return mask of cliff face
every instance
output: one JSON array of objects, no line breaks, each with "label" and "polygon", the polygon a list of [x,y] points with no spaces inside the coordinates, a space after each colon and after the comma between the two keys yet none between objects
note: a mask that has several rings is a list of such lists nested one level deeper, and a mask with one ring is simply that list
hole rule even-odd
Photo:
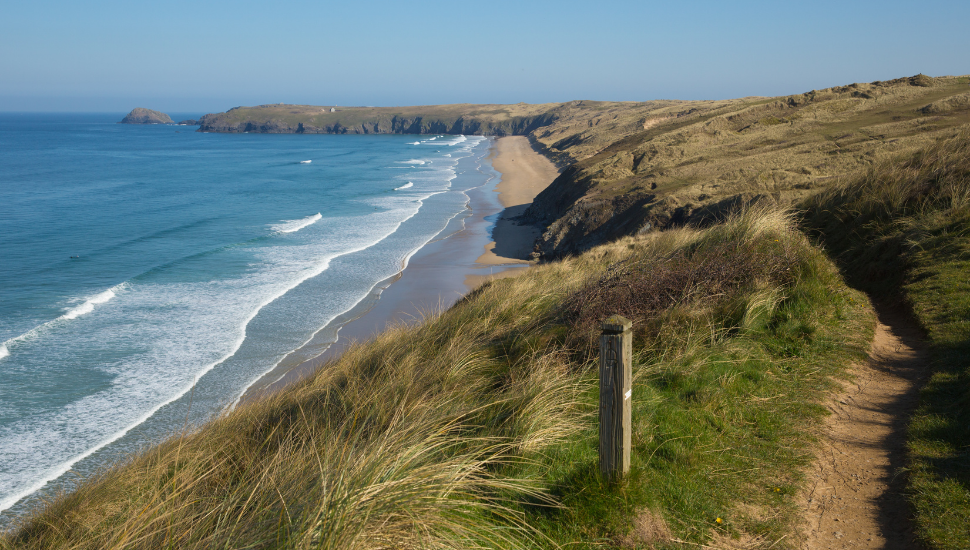
[{"label": "cliff face", "polygon": [[120,123],[127,124],[146,124],[169,123],[173,123],[173,120],[165,113],[144,108],[135,108],[127,115],[124,118]]},{"label": "cliff face", "polygon": [[462,115],[450,117],[433,114],[408,116],[379,114],[375,117],[366,117],[361,120],[341,120],[336,117],[331,121],[308,117],[304,119],[278,116],[243,118],[228,116],[230,113],[207,114],[198,121],[202,132],[238,133],[242,132],[265,133],[346,134],[456,134],[479,135],[524,135],[538,128],[552,123],[556,118],[548,113],[531,116],[517,116],[502,120],[493,120],[486,118]]}]

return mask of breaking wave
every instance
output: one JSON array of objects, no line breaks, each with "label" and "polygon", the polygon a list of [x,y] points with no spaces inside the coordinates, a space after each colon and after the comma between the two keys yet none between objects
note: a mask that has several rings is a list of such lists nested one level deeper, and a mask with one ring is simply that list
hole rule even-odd
[{"label": "breaking wave", "polygon": [[275,231],[282,233],[290,233],[298,231],[322,219],[322,213],[318,213],[316,214],[302,219],[294,220],[285,220],[283,223],[270,226]]}]

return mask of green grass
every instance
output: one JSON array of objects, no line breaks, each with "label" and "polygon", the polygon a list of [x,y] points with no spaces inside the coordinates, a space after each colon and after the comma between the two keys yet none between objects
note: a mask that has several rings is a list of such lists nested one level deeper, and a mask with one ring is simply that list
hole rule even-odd
[{"label": "green grass", "polygon": [[[797,548],[796,500],[823,408],[818,404],[848,363],[863,356],[875,323],[865,296],[844,286],[834,265],[795,228],[788,213],[754,209],[706,230],[682,229],[621,240],[578,256],[538,266],[519,277],[495,281],[472,293],[449,310],[413,326],[398,326],[352,349],[307,380],[265,400],[244,406],[185,436],[172,439],[90,480],[26,518],[17,531],[0,538],[1,548],[505,548],[680,547],[676,539],[701,544],[728,538],[775,548]],[[635,322],[633,465],[623,484],[605,483],[596,472],[596,326],[606,310],[625,315]]]},{"label": "green grass", "polygon": [[970,548],[970,367],[970,157],[970,133],[962,131],[916,153],[911,158],[885,163],[863,177],[848,181],[811,199],[806,205],[805,226],[826,243],[854,284],[889,299],[907,304],[925,331],[932,354],[932,376],[922,390],[920,404],[909,426],[908,443],[910,458],[908,489],[915,512],[918,534],[930,548],[949,549]]}]

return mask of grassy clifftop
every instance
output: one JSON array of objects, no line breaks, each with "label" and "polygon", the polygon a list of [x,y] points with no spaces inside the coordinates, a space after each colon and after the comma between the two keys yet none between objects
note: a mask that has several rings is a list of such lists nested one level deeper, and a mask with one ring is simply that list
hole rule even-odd
[{"label": "grassy clifftop", "polygon": [[548,112],[556,104],[536,105],[469,105],[465,104],[409,107],[341,107],[333,113],[329,107],[275,104],[252,107],[238,107],[223,113],[205,115],[200,121],[200,131],[221,132],[366,134],[373,133],[418,133],[487,134],[492,135],[523,134],[532,130],[534,126],[547,124]]}]

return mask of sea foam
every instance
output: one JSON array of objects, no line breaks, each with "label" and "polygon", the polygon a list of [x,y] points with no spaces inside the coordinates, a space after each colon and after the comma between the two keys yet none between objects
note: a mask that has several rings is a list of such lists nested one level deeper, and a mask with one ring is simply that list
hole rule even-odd
[{"label": "sea foam", "polygon": [[407,189],[413,187],[413,182],[411,182],[409,181],[408,183],[402,186],[395,188],[395,190],[400,190]]}]

